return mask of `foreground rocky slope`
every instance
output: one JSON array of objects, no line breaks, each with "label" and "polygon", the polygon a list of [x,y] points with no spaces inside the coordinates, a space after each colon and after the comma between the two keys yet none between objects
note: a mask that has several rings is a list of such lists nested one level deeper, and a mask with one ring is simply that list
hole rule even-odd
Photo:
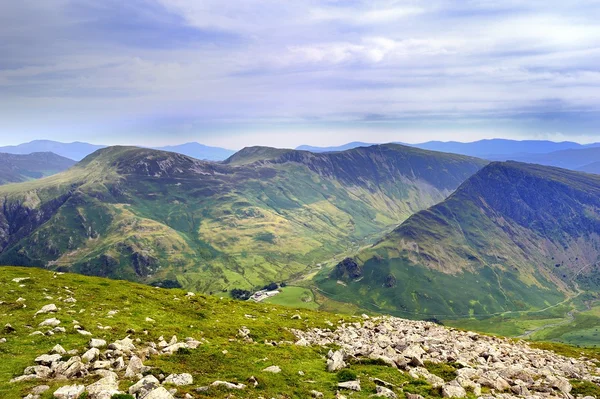
[{"label": "foreground rocky slope", "polygon": [[39,181],[0,189],[0,199],[4,204],[0,216],[0,263],[35,266],[172,286],[182,285],[196,291],[212,292],[234,288],[249,288],[287,279],[305,271],[333,255],[372,240],[415,212],[441,201],[462,182],[486,163],[475,158],[430,152],[396,145],[365,148],[330,155],[268,149],[242,151],[226,164],[201,161],[174,153],[129,147],[113,147],[97,151],[67,172]]},{"label": "foreground rocky slope", "polygon": [[336,298],[356,302],[368,308],[420,317],[456,318],[551,307],[576,293],[578,289],[596,291],[600,288],[598,277],[600,249],[600,177],[551,167],[509,162],[490,164],[466,181],[445,201],[411,217],[380,242],[359,254],[356,259],[361,271],[359,278],[345,279],[345,286],[336,283],[340,273],[334,273],[320,285]]},{"label": "foreground rocky slope", "polygon": [[534,349],[527,344],[444,328],[434,324],[387,317],[346,316],[233,301],[216,297],[189,294],[184,291],[153,288],[130,283],[30,269],[1,267],[0,284],[7,289],[0,294],[0,314],[5,324],[0,333],[0,398],[111,398],[119,393],[139,399],[202,398],[356,398],[379,397],[416,399],[420,397],[579,398],[600,393],[599,379],[600,353],[581,349],[570,350],[576,357],[565,357],[549,351]]}]

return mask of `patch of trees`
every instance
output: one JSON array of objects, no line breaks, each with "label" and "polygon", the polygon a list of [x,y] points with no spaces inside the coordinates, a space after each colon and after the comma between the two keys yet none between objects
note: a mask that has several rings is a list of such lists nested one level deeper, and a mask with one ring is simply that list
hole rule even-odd
[{"label": "patch of trees", "polygon": [[252,296],[252,292],[247,290],[239,289],[235,288],[237,289],[231,289],[230,294],[233,299],[240,300],[247,300]]},{"label": "patch of trees", "polygon": [[154,282],[150,285],[157,287],[165,288],[169,289],[174,288],[182,288],[182,285],[176,280],[168,279],[164,279],[166,280],[162,280]]}]

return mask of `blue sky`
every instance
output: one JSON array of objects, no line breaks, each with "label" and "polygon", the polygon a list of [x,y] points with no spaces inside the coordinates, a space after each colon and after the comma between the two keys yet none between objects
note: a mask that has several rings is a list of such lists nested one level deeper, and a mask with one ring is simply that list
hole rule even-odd
[{"label": "blue sky", "polygon": [[334,145],[357,140],[371,142],[419,142],[433,139],[466,141],[494,137],[589,141],[600,141],[600,30],[598,1],[438,0],[421,1],[371,0],[226,0],[21,0],[0,2],[0,144],[14,144],[35,139],[76,140],[107,144],[161,145],[194,141],[236,149],[254,144],[293,147],[301,144]]}]

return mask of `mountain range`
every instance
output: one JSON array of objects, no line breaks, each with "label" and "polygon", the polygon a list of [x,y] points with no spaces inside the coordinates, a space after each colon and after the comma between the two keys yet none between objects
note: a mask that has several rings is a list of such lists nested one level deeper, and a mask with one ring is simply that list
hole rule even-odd
[{"label": "mountain range", "polygon": [[[600,143],[596,143],[584,145],[573,142],[558,142],[539,140],[526,140],[522,141],[502,139],[488,139],[472,142],[449,142],[433,141],[417,144],[401,144],[429,150],[466,155],[496,161],[505,161],[509,160],[553,166],[593,173],[600,173],[600,167],[594,163],[600,162]],[[323,147],[301,146],[297,148],[314,152],[331,152],[342,151],[353,148],[372,145],[360,142],[354,142],[336,147]]]},{"label": "mountain range", "polygon": [[0,153],[0,185],[10,183],[17,183],[40,178],[64,171],[74,165],[74,161],[60,156],[50,152],[36,153],[22,155]]},{"label": "mountain range", "polygon": [[340,263],[330,274],[320,276],[319,287],[336,299],[356,303],[366,308],[397,314],[452,318],[533,309],[543,309],[558,303],[581,289],[596,291],[600,288],[600,176],[585,174],[552,167],[512,162],[493,162],[468,179],[446,200],[428,209],[416,213],[373,246],[362,251],[354,258]]},{"label": "mountain range", "polygon": [[235,288],[250,288],[273,281],[282,281],[304,273],[336,254],[372,242],[414,213],[442,201],[470,176],[485,165],[485,161],[460,155],[444,154],[391,144],[325,154],[255,147],[242,150],[223,163],[201,161],[175,153],[131,147],[111,147],[99,150],[67,171],[48,178],[22,184],[0,187],[0,197],[4,204],[0,219],[0,263],[41,267],[162,284],[178,284],[190,289],[207,292]]}]

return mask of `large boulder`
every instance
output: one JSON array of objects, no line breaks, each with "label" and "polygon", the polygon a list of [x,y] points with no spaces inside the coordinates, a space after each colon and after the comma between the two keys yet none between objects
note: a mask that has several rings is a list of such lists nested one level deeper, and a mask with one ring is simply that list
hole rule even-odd
[{"label": "large boulder", "polygon": [[108,376],[110,377],[105,377],[94,383],[86,387],[86,391],[89,399],[110,399],[113,395],[123,393],[119,391],[118,386],[119,384],[117,379],[112,376]]},{"label": "large boulder", "polygon": [[329,357],[327,361],[327,370],[331,372],[334,372],[340,370],[345,367],[346,367],[346,364],[344,360],[344,352],[340,350],[334,352],[330,352]]}]

